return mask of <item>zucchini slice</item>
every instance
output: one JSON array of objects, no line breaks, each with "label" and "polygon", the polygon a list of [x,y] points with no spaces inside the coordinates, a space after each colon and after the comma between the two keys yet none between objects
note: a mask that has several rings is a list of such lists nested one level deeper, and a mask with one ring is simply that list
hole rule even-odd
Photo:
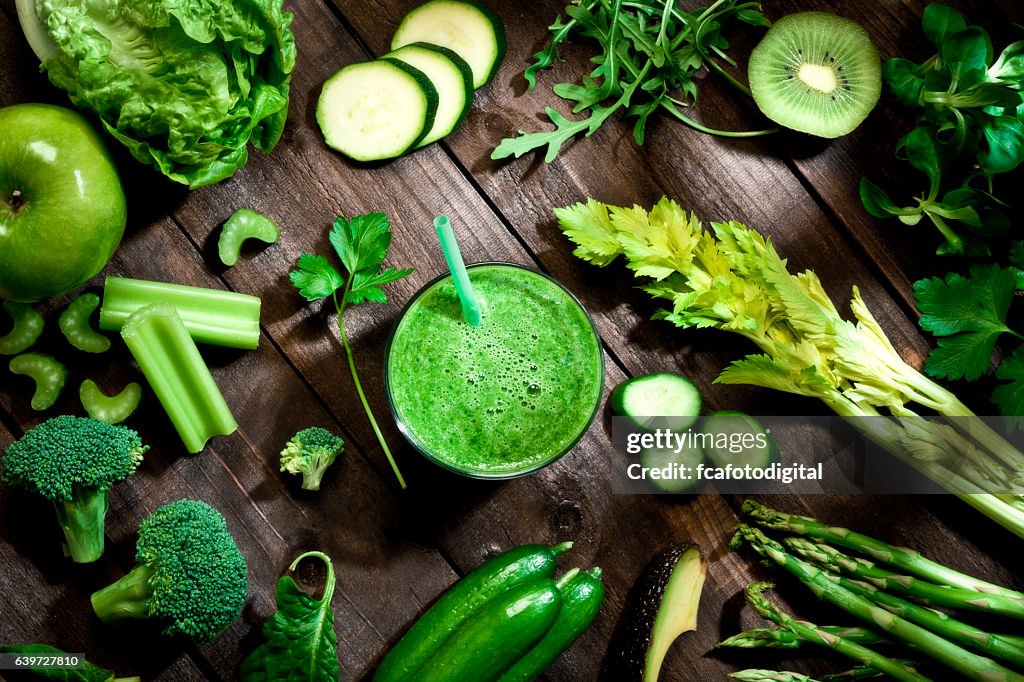
[{"label": "zucchini slice", "polygon": [[327,145],[356,161],[377,161],[397,157],[414,148],[432,128],[438,106],[438,93],[431,81],[422,71],[396,59],[352,64],[343,68],[325,82],[318,103],[316,117]]},{"label": "zucchini slice", "polygon": [[471,107],[474,92],[471,68],[459,55],[445,47],[424,43],[414,43],[382,56],[386,60],[396,60],[412,66],[425,74],[437,90],[439,100],[433,126],[419,143],[418,148],[441,139],[452,132],[461,122]]},{"label": "zucchini slice", "polygon": [[504,27],[499,17],[489,8],[479,3],[454,0],[431,0],[409,12],[398,26],[392,39],[391,51],[414,43],[425,42],[445,47],[457,53],[469,64],[473,74],[473,86],[478,89],[489,82],[497,71],[505,52],[506,41]]}]

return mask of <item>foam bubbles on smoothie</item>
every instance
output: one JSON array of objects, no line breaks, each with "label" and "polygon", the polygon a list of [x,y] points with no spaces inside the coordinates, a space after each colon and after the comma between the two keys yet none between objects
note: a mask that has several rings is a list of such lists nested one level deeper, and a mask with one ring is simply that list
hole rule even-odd
[{"label": "foam bubbles on smoothie", "polygon": [[454,289],[447,280],[423,293],[399,324],[389,357],[389,387],[396,409],[412,435],[438,457],[453,464],[494,471],[518,469],[561,452],[588,422],[591,415],[580,409],[600,396],[601,377],[590,370],[600,350],[588,321],[573,301],[548,280],[504,267],[487,267],[471,271],[478,294],[486,300],[480,328],[466,325]]}]

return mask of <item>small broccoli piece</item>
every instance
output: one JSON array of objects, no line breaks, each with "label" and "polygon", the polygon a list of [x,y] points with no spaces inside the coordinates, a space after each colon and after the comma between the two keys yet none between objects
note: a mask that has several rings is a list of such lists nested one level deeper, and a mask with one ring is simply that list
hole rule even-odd
[{"label": "small broccoli piece", "polygon": [[58,520],[66,539],[66,551],[75,562],[85,563],[96,561],[104,551],[104,523],[108,505],[107,492],[115,484],[125,479],[135,471],[148,447],[143,445],[137,432],[126,427],[64,414],[48,420],[31,429],[7,448],[0,469],[0,477],[5,483],[36,492],[54,504]]},{"label": "small broccoli piece", "polygon": [[227,527],[223,515],[206,503],[192,500],[182,500],[160,507],[140,523],[137,542],[136,567],[117,582],[94,593],[91,598],[94,611],[103,622],[113,623],[131,618],[165,620],[164,635],[171,637],[181,635],[203,642],[213,640],[240,615],[247,594],[247,565]]},{"label": "small broccoli piece", "polygon": [[302,474],[303,480],[301,487],[307,490],[319,490],[322,477],[326,469],[332,464],[343,449],[344,441],[325,429],[318,427],[309,427],[296,433],[281,452],[281,471],[296,474]]}]

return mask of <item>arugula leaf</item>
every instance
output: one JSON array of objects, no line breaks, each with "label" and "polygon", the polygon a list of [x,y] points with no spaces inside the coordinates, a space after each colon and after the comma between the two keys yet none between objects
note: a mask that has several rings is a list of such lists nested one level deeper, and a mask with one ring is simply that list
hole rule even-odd
[{"label": "arugula leaf", "polygon": [[321,599],[314,599],[299,588],[291,576],[282,576],[277,583],[277,612],[263,625],[262,633],[266,641],[250,654],[241,664],[240,675],[243,682],[335,682],[341,677],[336,648],[337,639],[334,627],[334,615],[330,605],[335,586],[335,575],[331,559],[320,551],[301,554],[288,569],[293,572],[301,560],[312,556],[324,562],[327,575]]},{"label": "arugula leaf", "polygon": [[686,13],[667,0],[575,0],[564,9],[567,22],[560,14],[549,27],[552,36],[548,45],[536,54],[524,73],[529,89],[535,88],[537,72],[550,66],[559,56],[558,48],[572,37],[590,40],[600,51],[589,60],[594,67],[575,82],[554,84],[552,93],[573,103],[572,113],[586,115],[574,121],[549,106],[544,111],[554,129],[532,133],[518,131],[518,136],[503,139],[490,155],[492,159],[514,158],[543,147],[545,163],[553,162],[564,144],[578,135],[591,136],[614,112],[623,111],[627,119],[634,119],[633,136],[638,145],[644,142],[647,119],[660,108],[689,126],[706,133],[732,137],[746,137],[772,133],[776,129],[738,132],[717,130],[695,122],[680,111],[697,99],[696,75],[706,65],[749,96],[749,89],[717,63],[716,58],[736,67],[725,51],[729,45],[722,32],[732,19],[754,26],[771,26],[757,2],[722,0]]},{"label": "arugula leaf", "polygon": [[925,368],[930,375],[942,378],[975,380],[988,370],[997,339],[1004,332],[1020,337],[1006,323],[1007,313],[1016,288],[1017,279],[1012,271],[993,265],[973,267],[968,278],[951,272],[944,280],[936,277],[919,281],[914,284],[915,297],[922,315],[919,326],[939,337],[938,346],[928,357]]},{"label": "arugula leaf", "polygon": [[[139,682],[140,677],[117,678],[113,670],[102,668],[87,661],[82,661],[82,667],[77,669],[68,669],[48,667],[36,667],[30,668],[31,672],[40,677],[61,682]],[[14,654],[28,656],[67,656],[68,654],[62,650],[52,646],[39,644],[0,646],[0,653]]]},{"label": "arugula leaf", "polygon": [[[301,295],[309,301],[316,301],[330,297],[337,312],[338,331],[347,357],[350,372],[365,413],[390,464],[402,488],[406,487],[404,479],[381,432],[362,388],[356,368],[354,354],[344,328],[344,313],[347,306],[366,302],[387,303],[387,297],[381,287],[413,273],[412,269],[382,268],[392,240],[389,221],[384,213],[373,213],[349,218],[337,217],[329,233],[329,240],[336,254],[347,270],[347,281],[324,256],[305,254],[300,256],[289,277]],[[341,296],[336,295],[340,288]]]},{"label": "arugula leaf", "polygon": [[300,294],[309,301],[320,300],[329,296],[344,285],[344,279],[325,257],[317,255],[301,254],[296,264],[297,269],[289,272],[289,278],[299,290]]}]

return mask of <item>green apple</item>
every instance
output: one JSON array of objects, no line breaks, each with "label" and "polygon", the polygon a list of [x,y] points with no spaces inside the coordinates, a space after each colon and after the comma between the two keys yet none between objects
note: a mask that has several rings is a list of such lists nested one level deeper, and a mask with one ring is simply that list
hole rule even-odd
[{"label": "green apple", "polygon": [[20,104],[0,109],[0,218],[0,299],[31,302],[63,294],[80,286],[99,272],[115,251],[123,235],[127,215],[126,200],[116,169],[102,140],[82,116],[66,108],[41,104]]}]

